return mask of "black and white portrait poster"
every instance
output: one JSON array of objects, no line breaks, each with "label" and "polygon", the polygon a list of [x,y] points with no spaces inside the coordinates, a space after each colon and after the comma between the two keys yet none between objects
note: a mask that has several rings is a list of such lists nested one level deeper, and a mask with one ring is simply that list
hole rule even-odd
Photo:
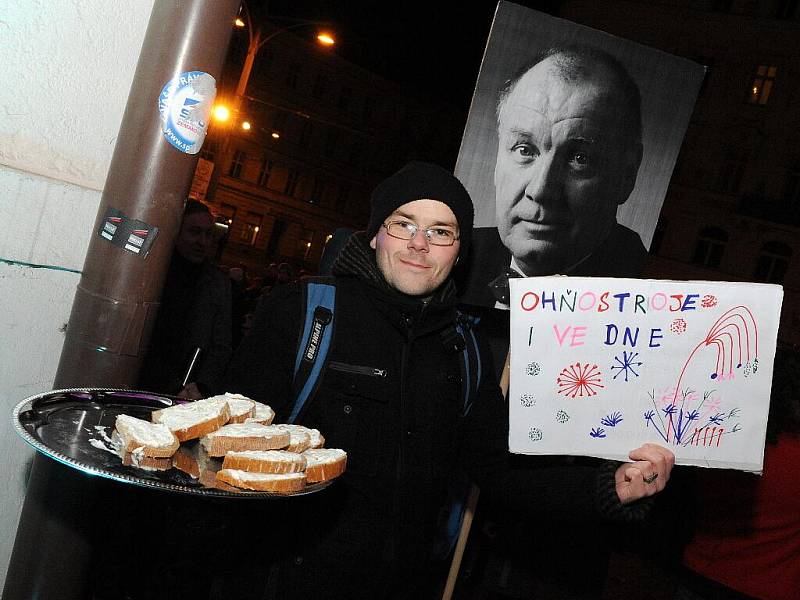
[{"label": "black and white portrait poster", "polygon": [[475,228],[465,300],[469,303],[504,308],[508,304],[507,277],[562,274],[580,276],[637,277],[641,271],[704,72],[703,66],[645,46],[507,2],[499,2],[474,93],[455,172],[470,193],[475,206]]}]

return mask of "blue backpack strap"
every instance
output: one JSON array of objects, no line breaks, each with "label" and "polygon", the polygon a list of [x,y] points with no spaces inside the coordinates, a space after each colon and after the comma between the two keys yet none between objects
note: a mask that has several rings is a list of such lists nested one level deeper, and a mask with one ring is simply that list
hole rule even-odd
[{"label": "blue backpack strap", "polygon": [[477,394],[482,378],[482,370],[480,349],[473,328],[479,322],[479,318],[457,310],[458,317],[457,330],[464,340],[464,346],[462,353],[461,371],[462,375],[463,415],[467,415]]},{"label": "blue backpack strap", "polygon": [[333,278],[311,278],[304,287],[305,305],[305,315],[303,331],[299,341],[295,363],[293,385],[295,401],[287,421],[293,424],[298,419],[316,386],[332,340],[335,324],[335,310],[336,288]]}]

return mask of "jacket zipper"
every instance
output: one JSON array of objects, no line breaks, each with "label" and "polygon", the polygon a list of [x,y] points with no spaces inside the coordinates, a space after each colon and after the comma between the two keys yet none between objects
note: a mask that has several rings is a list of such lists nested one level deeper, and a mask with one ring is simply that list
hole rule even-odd
[{"label": "jacket zipper", "polygon": [[342,372],[365,375],[373,377],[386,377],[387,373],[386,369],[381,369],[370,367],[356,365],[352,365],[334,361],[331,361],[328,365],[330,369]]}]

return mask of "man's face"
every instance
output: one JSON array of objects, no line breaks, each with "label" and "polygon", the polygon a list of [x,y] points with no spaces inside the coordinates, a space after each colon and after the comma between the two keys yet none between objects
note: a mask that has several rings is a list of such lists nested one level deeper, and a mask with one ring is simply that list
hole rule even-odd
[{"label": "man's face", "polygon": [[600,70],[589,78],[567,83],[555,69],[550,57],[536,65],[519,80],[500,108],[498,119],[499,144],[495,175],[497,225],[501,239],[527,275],[558,273],[574,264],[596,249],[609,234],[615,223],[617,206],[625,202],[633,187],[641,155],[641,144],[632,141],[626,116],[621,115],[623,103],[613,89],[612,77]]},{"label": "man's face", "polygon": [[402,205],[387,218],[384,222],[401,221],[411,223],[420,227],[417,233],[411,240],[404,240],[389,236],[385,227],[381,227],[375,237],[371,240],[370,245],[376,252],[377,263],[388,284],[403,293],[414,296],[426,296],[434,292],[448,276],[456,261],[460,246],[460,241],[456,240],[452,246],[437,246],[429,243],[424,232],[427,228],[438,227],[453,229],[457,235],[459,230],[457,220],[451,209],[440,201],[428,199],[420,199]]},{"label": "man's face", "polygon": [[208,255],[213,239],[213,218],[210,214],[201,212],[188,215],[184,217],[176,243],[176,249],[184,258],[190,262],[198,264],[204,261]]}]

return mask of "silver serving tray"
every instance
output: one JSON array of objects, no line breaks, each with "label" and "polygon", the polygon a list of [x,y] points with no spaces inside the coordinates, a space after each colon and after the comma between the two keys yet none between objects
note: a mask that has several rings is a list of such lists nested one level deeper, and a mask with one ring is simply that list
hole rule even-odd
[{"label": "silver serving tray", "polygon": [[37,451],[83,473],[99,476],[128,484],[186,494],[215,497],[264,498],[280,498],[314,493],[331,485],[331,481],[308,485],[302,491],[286,494],[243,490],[214,482],[214,475],[221,467],[222,459],[209,457],[197,440],[182,443],[173,461],[167,461],[163,470],[152,470],[124,464],[121,457],[108,451],[110,444],[103,443],[104,435],[110,437],[118,414],[124,414],[148,420],[152,411],[186,401],[175,397],[138,391],[102,388],[72,388],[56,390],[32,396],[19,403],[13,410],[13,424],[18,434]]}]

